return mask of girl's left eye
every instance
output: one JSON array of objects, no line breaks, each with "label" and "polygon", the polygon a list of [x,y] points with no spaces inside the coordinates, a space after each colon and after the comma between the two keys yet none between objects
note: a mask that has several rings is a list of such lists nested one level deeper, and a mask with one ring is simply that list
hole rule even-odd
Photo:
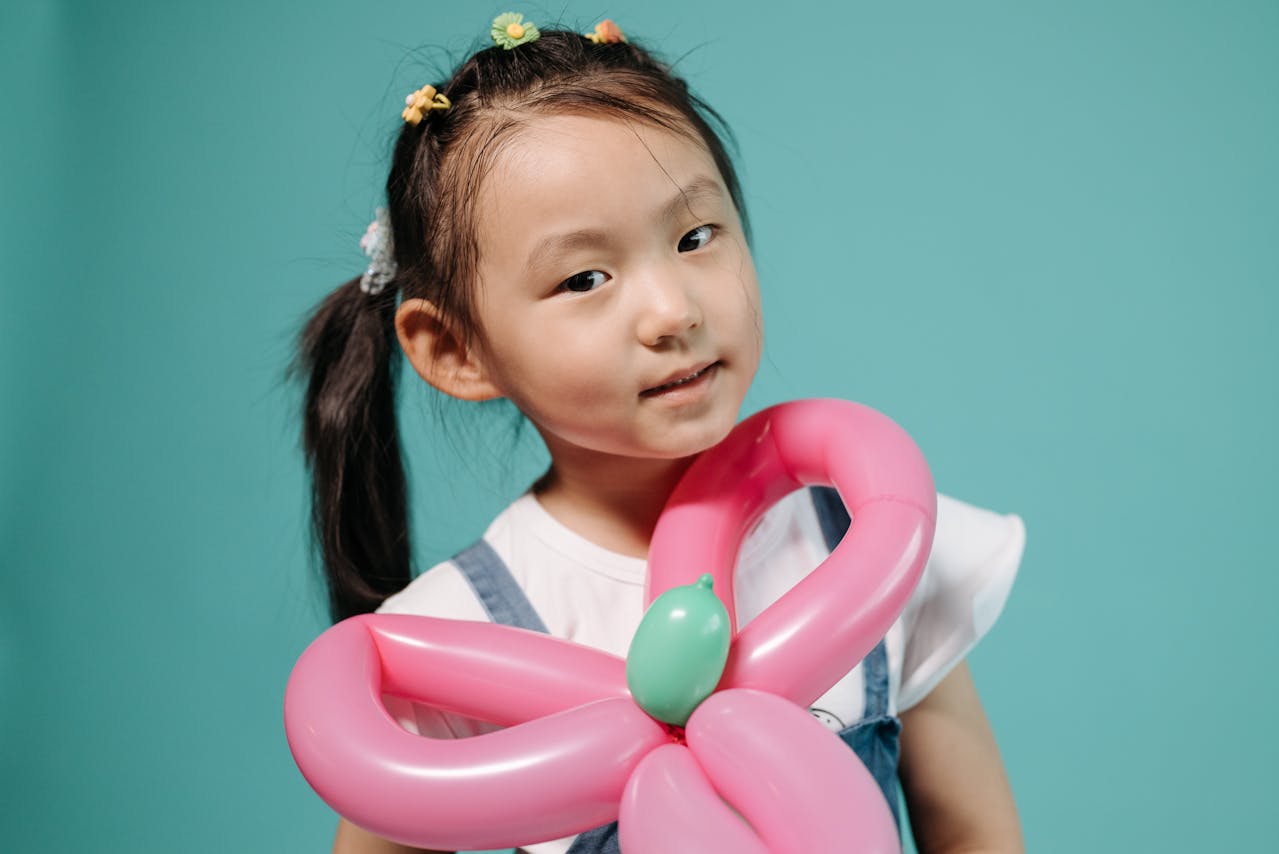
[{"label": "girl's left eye", "polygon": [[561,282],[559,288],[568,291],[578,293],[591,291],[604,283],[607,277],[602,271],[592,270],[576,274]]},{"label": "girl's left eye", "polygon": [[679,252],[689,252],[700,248],[709,243],[713,236],[716,227],[712,225],[702,225],[683,236],[680,241],[677,248]]}]

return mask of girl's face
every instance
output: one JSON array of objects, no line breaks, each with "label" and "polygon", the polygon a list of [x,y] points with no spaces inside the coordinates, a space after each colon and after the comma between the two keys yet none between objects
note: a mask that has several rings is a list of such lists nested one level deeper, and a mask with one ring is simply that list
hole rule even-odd
[{"label": "girl's face", "polygon": [[758,283],[737,212],[710,154],[695,140],[652,127],[598,117],[560,116],[533,119],[501,152],[481,191],[479,227],[478,356],[491,382],[537,426],[553,456],[582,451],[630,457],[677,458],[696,454],[721,440],[733,426],[760,359],[762,331]]}]

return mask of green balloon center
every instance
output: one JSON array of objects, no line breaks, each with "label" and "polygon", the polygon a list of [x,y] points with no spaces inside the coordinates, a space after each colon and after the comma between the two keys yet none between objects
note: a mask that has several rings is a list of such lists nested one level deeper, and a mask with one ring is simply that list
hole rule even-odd
[{"label": "green balloon center", "polygon": [[713,577],[704,573],[694,584],[671,588],[656,599],[648,609],[635,633],[627,658],[627,683],[635,702],[653,719],[682,728],[697,706],[714,691],[721,678],[729,650],[731,631],[727,611],[713,590]]}]

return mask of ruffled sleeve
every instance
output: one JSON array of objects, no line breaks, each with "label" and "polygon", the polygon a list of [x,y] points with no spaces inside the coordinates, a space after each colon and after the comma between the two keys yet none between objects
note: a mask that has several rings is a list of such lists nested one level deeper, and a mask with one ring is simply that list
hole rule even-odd
[{"label": "ruffled sleeve", "polygon": [[921,701],[968,653],[992,627],[1006,603],[1023,554],[1026,532],[1020,516],[999,514],[939,494],[937,524],[933,547],[920,583],[902,615],[905,648],[897,708],[902,711]]}]

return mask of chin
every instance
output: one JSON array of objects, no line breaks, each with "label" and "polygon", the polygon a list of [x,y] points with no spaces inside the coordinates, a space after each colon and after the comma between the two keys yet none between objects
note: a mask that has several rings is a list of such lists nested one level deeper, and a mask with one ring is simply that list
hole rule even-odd
[{"label": "chin", "polygon": [[672,440],[669,446],[663,449],[662,458],[679,459],[697,455],[723,441],[736,424],[736,419],[729,419],[721,423],[711,424],[700,424],[686,431],[673,431]]}]

